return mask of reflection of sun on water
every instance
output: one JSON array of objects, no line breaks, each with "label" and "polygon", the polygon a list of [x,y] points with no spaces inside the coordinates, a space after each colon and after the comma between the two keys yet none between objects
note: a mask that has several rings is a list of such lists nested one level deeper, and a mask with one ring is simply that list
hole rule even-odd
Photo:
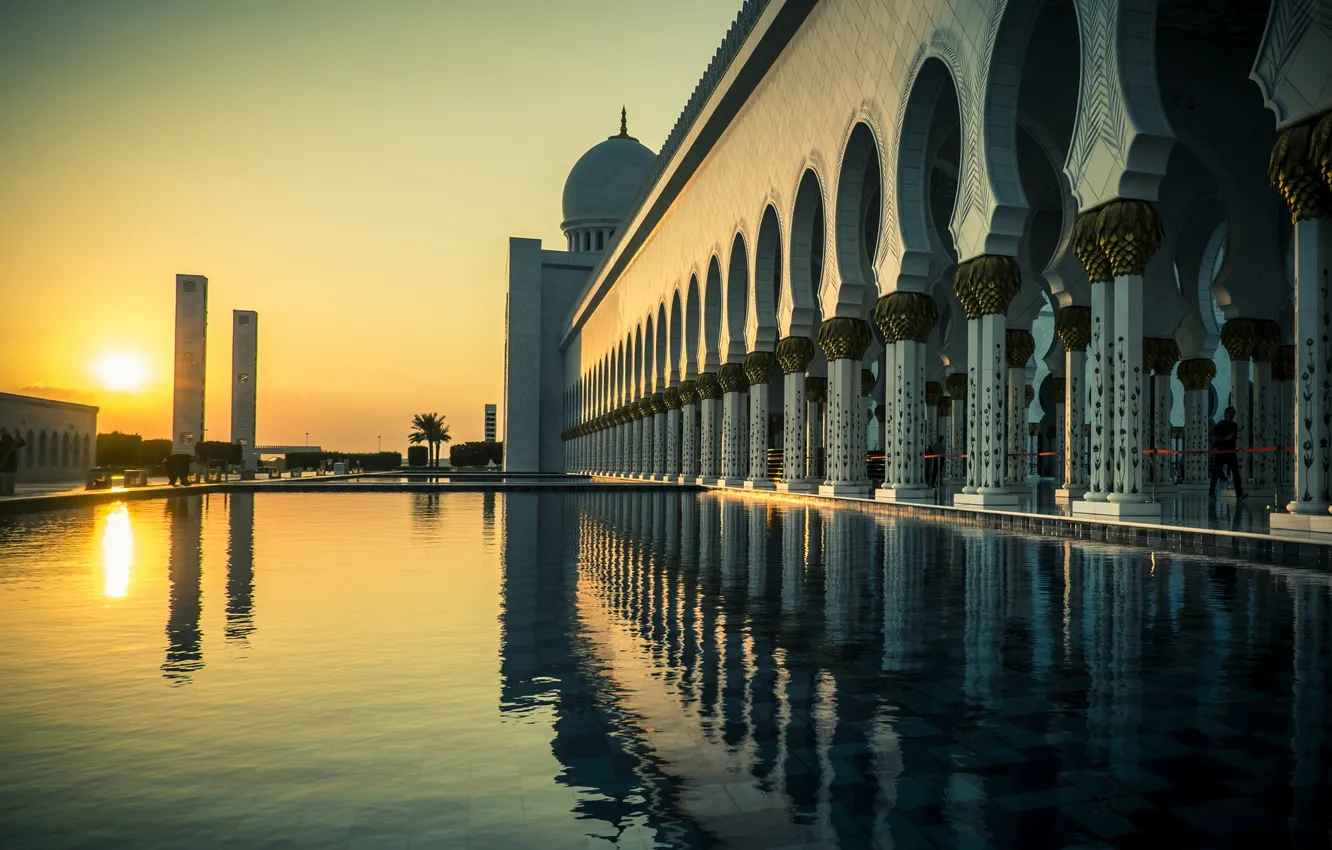
[{"label": "reflection of sun on water", "polygon": [[130,519],[126,505],[120,503],[106,518],[103,539],[105,582],[105,596],[118,598],[124,597],[127,592],[133,555],[133,543]]}]

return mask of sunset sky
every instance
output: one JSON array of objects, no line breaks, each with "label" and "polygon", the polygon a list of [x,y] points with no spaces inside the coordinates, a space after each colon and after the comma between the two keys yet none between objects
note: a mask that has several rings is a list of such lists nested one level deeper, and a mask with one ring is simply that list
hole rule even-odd
[{"label": "sunset sky", "polygon": [[[231,310],[259,311],[258,434],[263,444],[313,443],[342,450],[403,449],[411,413],[434,410],[447,415],[455,440],[481,439],[484,403],[502,403],[505,256],[508,236],[541,237],[549,248],[562,248],[560,198],[567,171],[586,149],[618,131],[620,105],[628,105],[631,132],[656,151],[739,7],[739,0],[490,0],[480,3],[461,0],[218,0],[191,2],[0,0],[0,99],[5,115],[0,148],[0,390],[100,404],[99,429],[169,435],[174,274],[202,274],[210,279],[207,418],[208,439],[228,439]],[[108,391],[96,367],[109,354],[141,359],[147,374],[139,392]]]}]

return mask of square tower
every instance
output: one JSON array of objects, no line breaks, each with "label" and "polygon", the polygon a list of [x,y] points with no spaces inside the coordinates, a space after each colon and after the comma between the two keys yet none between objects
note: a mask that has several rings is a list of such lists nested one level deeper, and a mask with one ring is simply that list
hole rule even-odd
[{"label": "square tower", "polygon": [[492,442],[496,441],[497,431],[497,404],[486,404],[484,408],[485,415],[484,420],[484,427],[485,441]]},{"label": "square tower", "polygon": [[257,457],[253,451],[256,444],[256,380],[257,358],[257,311],[233,310],[232,368],[231,387],[231,442],[242,444],[243,466],[244,470],[253,470],[257,464]]},{"label": "square tower", "polygon": [[197,443],[203,440],[205,407],[205,371],[207,308],[207,278],[197,275],[176,275],[176,294],[172,452],[176,454],[193,454]]}]

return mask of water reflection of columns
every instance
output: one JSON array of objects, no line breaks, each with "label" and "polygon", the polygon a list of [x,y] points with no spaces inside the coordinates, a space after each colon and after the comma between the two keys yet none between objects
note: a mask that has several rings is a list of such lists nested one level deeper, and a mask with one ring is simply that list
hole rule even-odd
[{"label": "water reflection of columns", "polygon": [[[1326,800],[1319,795],[1325,784],[1322,754],[1328,744],[1325,727],[1328,708],[1326,694],[1329,677],[1329,655],[1332,651],[1332,613],[1328,605],[1328,588],[1300,577],[1292,582],[1294,615],[1293,630],[1293,655],[1292,736],[1290,744],[1294,761],[1292,780],[1293,794],[1291,824],[1296,846],[1316,846],[1320,838],[1326,840]],[[1317,835],[1320,822],[1323,829],[1322,836]]]},{"label": "water reflection of columns", "polygon": [[254,493],[239,492],[228,496],[229,522],[226,621],[225,636],[228,641],[245,641],[254,630],[253,613],[253,577]]},{"label": "water reflection of columns", "polygon": [[826,642],[831,645],[843,645],[849,640],[852,627],[851,621],[856,600],[855,588],[856,582],[855,567],[863,548],[860,540],[856,539],[857,521],[865,519],[862,515],[846,510],[830,510],[823,514],[824,543],[825,629]]},{"label": "water reflection of columns", "polygon": [[806,556],[806,545],[810,535],[810,526],[817,516],[817,512],[806,507],[789,509],[782,518],[782,578],[781,611],[785,615],[797,612],[802,606]]},{"label": "water reflection of columns", "polygon": [[1005,568],[1001,540],[967,528],[964,534],[966,553],[964,653],[964,693],[969,702],[995,709],[1002,701],[1002,694]]},{"label": "water reflection of columns", "polygon": [[748,505],[748,593],[751,600],[761,599],[765,595],[768,578],[769,505],[762,502]]},{"label": "water reflection of columns", "polygon": [[165,502],[170,524],[169,557],[168,563],[170,586],[169,614],[166,628],[167,646],[162,671],[164,677],[182,684],[187,683],[195,672],[203,667],[201,616],[201,550],[202,512],[201,497],[171,497]]},{"label": "water reflection of columns", "polygon": [[883,565],[883,642],[882,669],[891,672],[903,672],[919,669],[923,631],[920,620],[923,592],[923,571],[929,562],[924,551],[924,530],[917,524],[889,519],[886,526]]},{"label": "water reflection of columns", "polygon": [[1084,650],[1090,680],[1087,702],[1088,743],[1094,758],[1098,757],[1113,766],[1131,768],[1139,762],[1138,730],[1141,720],[1141,656],[1143,623],[1145,573],[1139,554],[1123,555],[1094,552],[1086,558]]},{"label": "water reflection of columns", "polygon": [[720,563],[724,592],[728,594],[736,593],[742,588],[747,558],[747,542],[748,518],[744,503],[734,499],[728,499],[722,502],[721,513],[721,556]]}]

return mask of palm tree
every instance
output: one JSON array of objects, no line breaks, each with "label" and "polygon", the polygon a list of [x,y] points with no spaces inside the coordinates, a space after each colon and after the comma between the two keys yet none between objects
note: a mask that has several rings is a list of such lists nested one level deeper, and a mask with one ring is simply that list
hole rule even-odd
[{"label": "palm tree", "polygon": [[449,426],[444,424],[444,417],[435,412],[414,415],[412,422],[412,431],[409,435],[409,441],[413,444],[427,443],[430,453],[430,463],[432,467],[437,465],[440,444],[451,441]]}]

